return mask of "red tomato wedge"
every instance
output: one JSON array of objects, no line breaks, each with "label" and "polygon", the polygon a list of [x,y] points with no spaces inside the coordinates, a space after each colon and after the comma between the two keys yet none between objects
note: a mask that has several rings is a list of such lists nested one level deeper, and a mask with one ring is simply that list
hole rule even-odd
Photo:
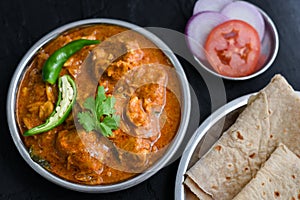
[{"label": "red tomato wedge", "polygon": [[257,32],[252,26],[245,22],[240,20],[231,20],[223,23],[215,27],[210,33],[207,38],[205,45],[206,54],[208,61],[211,65],[215,71],[222,75],[232,77],[240,77],[249,75],[253,73],[256,69],[260,55],[260,40],[259,36]]}]

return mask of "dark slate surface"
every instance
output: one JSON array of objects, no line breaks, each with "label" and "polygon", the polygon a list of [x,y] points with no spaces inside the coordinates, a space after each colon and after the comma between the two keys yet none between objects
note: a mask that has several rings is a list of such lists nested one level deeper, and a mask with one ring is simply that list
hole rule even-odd
[{"label": "dark slate surface", "polygon": [[[0,124],[0,199],[10,200],[29,199],[35,200],[52,199],[131,199],[173,199],[176,172],[179,160],[163,169],[148,180],[132,188],[119,192],[107,194],[85,194],[67,190],[49,182],[33,171],[20,156],[15,147],[9,133],[6,117],[6,95],[10,80],[17,65],[21,58],[32,45],[45,34],[57,27],[73,21],[88,18],[97,18],[101,17],[119,19],[131,22],[144,27],[150,26],[167,28],[183,32],[187,21],[191,14],[194,0],[95,0],[48,0],[38,1],[10,0],[6,1],[2,0],[0,4],[0,65],[1,69],[0,100],[1,109]],[[280,48],[278,56],[272,67],[262,75],[250,80],[237,82],[231,81],[224,81],[226,88],[227,99],[231,100],[245,94],[256,91],[266,85],[272,76],[277,73],[282,73],[296,89],[300,90],[300,53],[300,19],[299,15],[300,1],[296,0],[250,0],[268,13],[277,25],[280,38]],[[205,84],[195,69],[190,65],[183,61],[187,77],[195,90],[199,99],[201,110],[201,121],[210,114],[210,103]]]}]

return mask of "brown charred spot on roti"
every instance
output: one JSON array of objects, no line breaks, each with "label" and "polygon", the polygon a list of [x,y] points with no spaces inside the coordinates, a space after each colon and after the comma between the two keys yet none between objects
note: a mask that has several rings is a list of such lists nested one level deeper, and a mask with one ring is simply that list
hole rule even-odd
[{"label": "brown charred spot on roti", "polygon": [[264,191],[263,193],[262,193],[264,197],[266,194]]},{"label": "brown charred spot on roti", "polygon": [[269,108],[268,112],[271,116],[272,112]]},{"label": "brown charred spot on roti", "polygon": [[253,153],[248,156],[252,159],[254,158],[256,154],[254,153]]},{"label": "brown charred spot on roti", "polygon": [[292,178],[295,179],[296,178],[295,175],[292,175]]},{"label": "brown charred spot on roti", "polygon": [[223,148],[219,145],[216,145],[215,148],[216,151],[219,151]]},{"label": "brown charred spot on roti", "polygon": [[275,197],[279,197],[280,195],[281,194],[277,191],[274,192]]},{"label": "brown charred spot on roti", "polygon": [[300,199],[300,192],[298,195],[298,199]]},{"label": "brown charred spot on roti", "polygon": [[228,164],[228,167],[231,168],[232,166],[232,164]]},{"label": "brown charred spot on roti", "polygon": [[257,125],[256,128],[258,131],[260,129],[260,125]]},{"label": "brown charred spot on roti", "polygon": [[231,180],[231,177],[226,177],[227,182],[228,181]]},{"label": "brown charred spot on roti", "polygon": [[270,134],[270,138],[273,138],[273,136],[274,135]]},{"label": "brown charred spot on roti", "polygon": [[296,198],[294,197],[292,197],[291,200],[296,200]]},{"label": "brown charred spot on roti", "polygon": [[248,171],[250,169],[247,167],[246,166],[245,171]]},{"label": "brown charred spot on roti", "polygon": [[273,182],[272,181],[269,177],[269,182]]},{"label": "brown charred spot on roti", "polygon": [[265,184],[263,181],[261,185],[264,186]]},{"label": "brown charred spot on roti", "polygon": [[210,187],[213,189],[216,190],[218,189],[218,187],[214,185]]},{"label": "brown charred spot on roti", "polygon": [[238,130],[237,133],[237,138],[241,140],[243,140],[244,139],[242,135]]}]

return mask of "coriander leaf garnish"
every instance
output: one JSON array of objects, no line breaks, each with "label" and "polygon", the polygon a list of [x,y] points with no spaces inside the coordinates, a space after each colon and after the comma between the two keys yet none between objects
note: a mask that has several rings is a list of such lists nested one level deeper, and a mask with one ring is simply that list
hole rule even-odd
[{"label": "coriander leaf garnish", "polygon": [[83,127],[85,130],[89,132],[96,129],[96,123],[94,122],[94,118],[91,114],[90,112],[80,112],[82,113],[78,113],[79,122]]},{"label": "coriander leaf garnish", "polygon": [[114,97],[112,96],[108,97],[105,95],[105,91],[103,86],[99,86],[98,89],[97,94],[95,99],[91,97],[88,97],[85,101],[83,106],[87,110],[83,112],[79,112],[77,116],[79,122],[87,132],[94,130],[100,132],[103,136],[107,137],[112,135],[112,130],[114,130],[118,129],[120,118],[119,116],[115,114],[116,110],[115,111],[114,106],[116,101]]}]

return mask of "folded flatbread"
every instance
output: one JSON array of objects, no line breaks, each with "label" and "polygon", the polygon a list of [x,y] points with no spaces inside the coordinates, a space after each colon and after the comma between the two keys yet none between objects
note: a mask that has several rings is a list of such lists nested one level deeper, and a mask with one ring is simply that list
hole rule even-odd
[{"label": "folded flatbread", "polygon": [[184,183],[189,186],[190,191],[191,191],[195,194],[196,194],[197,197],[201,196],[201,200],[212,200],[212,197],[199,188],[197,184],[190,178],[187,175],[187,178],[186,178]]},{"label": "folded flatbread", "polygon": [[284,145],[280,144],[278,148],[272,153],[270,157],[265,163],[263,167],[258,171],[256,175],[242,190],[233,200],[249,200],[247,199],[256,200],[254,199],[261,200],[280,199],[284,200],[289,199],[300,199],[300,159]]},{"label": "folded flatbread", "polygon": [[[276,75],[267,86],[256,95],[250,98],[247,106],[234,123],[199,161],[187,171],[186,175],[190,179],[197,185],[200,192],[197,192],[197,187],[193,187],[192,191],[201,199],[206,199],[208,194],[212,199],[220,199],[224,200],[231,199],[240,192],[245,185],[254,177],[261,166],[269,157],[279,143],[284,143],[293,152],[299,156],[300,152],[300,98],[281,75]],[[185,181],[186,185],[191,188],[191,181]]]}]

